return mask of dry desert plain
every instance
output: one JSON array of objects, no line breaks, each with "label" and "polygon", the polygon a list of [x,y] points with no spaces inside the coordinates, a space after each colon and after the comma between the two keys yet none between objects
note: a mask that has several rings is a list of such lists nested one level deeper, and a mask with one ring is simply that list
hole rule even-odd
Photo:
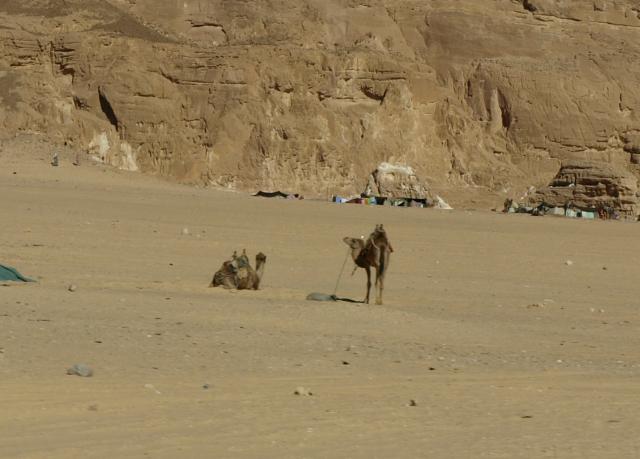
[{"label": "dry desert plain", "polygon": [[[37,278],[38,283],[0,286],[0,458],[113,457],[203,458],[640,458],[639,224],[501,215],[485,211],[445,211],[338,205],[319,201],[268,200],[237,193],[191,188],[88,164],[74,168],[66,157],[59,168],[50,167],[48,154],[24,156],[6,147],[0,154],[1,261]],[[384,223],[394,247],[383,306],[305,301],[310,291],[331,293],[346,252],[342,236],[368,234],[376,223]],[[237,292],[206,288],[214,271],[234,249],[268,255],[262,290]],[[359,300],[364,294],[364,272],[350,276],[349,262],[338,293]],[[90,379],[65,374],[74,363],[88,363],[96,373]],[[293,395],[298,385],[310,389],[312,396]]]}]

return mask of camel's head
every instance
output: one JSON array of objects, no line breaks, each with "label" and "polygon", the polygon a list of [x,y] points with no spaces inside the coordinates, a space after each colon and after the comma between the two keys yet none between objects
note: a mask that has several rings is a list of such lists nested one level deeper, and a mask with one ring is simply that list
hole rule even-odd
[{"label": "camel's head", "polygon": [[256,265],[263,264],[265,263],[267,258],[266,255],[261,252],[259,252],[256,256]]},{"label": "camel's head", "polygon": [[364,247],[364,241],[362,238],[358,238],[344,237],[343,240],[352,250],[362,250]]}]

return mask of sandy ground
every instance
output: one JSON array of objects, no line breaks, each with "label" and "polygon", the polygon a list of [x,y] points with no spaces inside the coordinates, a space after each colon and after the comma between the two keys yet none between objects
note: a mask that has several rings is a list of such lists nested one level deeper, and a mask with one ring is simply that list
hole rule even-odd
[{"label": "sandy ground", "polygon": [[[50,167],[44,155],[26,157],[6,146],[0,153],[1,263],[12,265],[40,282],[0,287],[0,457],[51,458],[59,457],[374,458],[640,458],[640,318],[638,314],[638,224],[511,216],[488,212],[444,211],[337,205],[326,202],[267,200],[229,192],[193,189],[91,165]],[[383,306],[304,301],[310,291],[331,293],[346,254],[342,236],[368,234],[376,223],[384,223],[394,246]],[[263,251],[268,258],[261,292],[234,292],[206,288],[214,271],[233,250]],[[364,272],[350,276],[349,262],[338,293],[359,300],[364,294]],[[96,371],[91,379],[65,375],[67,367],[82,361]],[[293,395],[299,385],[311,389],[313,396]]]}]

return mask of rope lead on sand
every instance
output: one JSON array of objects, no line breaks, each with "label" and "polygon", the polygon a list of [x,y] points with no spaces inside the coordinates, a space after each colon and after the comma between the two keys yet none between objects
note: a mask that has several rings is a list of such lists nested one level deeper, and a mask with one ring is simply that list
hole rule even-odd
[{"label": "rope lead on sand", "polygon": [[340,281],[347,261],[351,250],[348,247],[347,252],[340,273],[337,279],[334,291],[332,297],[336,297],[339,284]]}]

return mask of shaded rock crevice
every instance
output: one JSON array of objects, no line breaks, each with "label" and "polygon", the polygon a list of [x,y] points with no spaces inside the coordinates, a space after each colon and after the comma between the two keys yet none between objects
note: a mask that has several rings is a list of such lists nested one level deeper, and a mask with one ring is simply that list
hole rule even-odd
[{"label": "shaded rock crevice", "polygon": [[118,131],[119,129],[119,124],[118,119],[112,106],[104,92],[100,87],[98,93],[100,105],[102,112],[112,126]]}]

